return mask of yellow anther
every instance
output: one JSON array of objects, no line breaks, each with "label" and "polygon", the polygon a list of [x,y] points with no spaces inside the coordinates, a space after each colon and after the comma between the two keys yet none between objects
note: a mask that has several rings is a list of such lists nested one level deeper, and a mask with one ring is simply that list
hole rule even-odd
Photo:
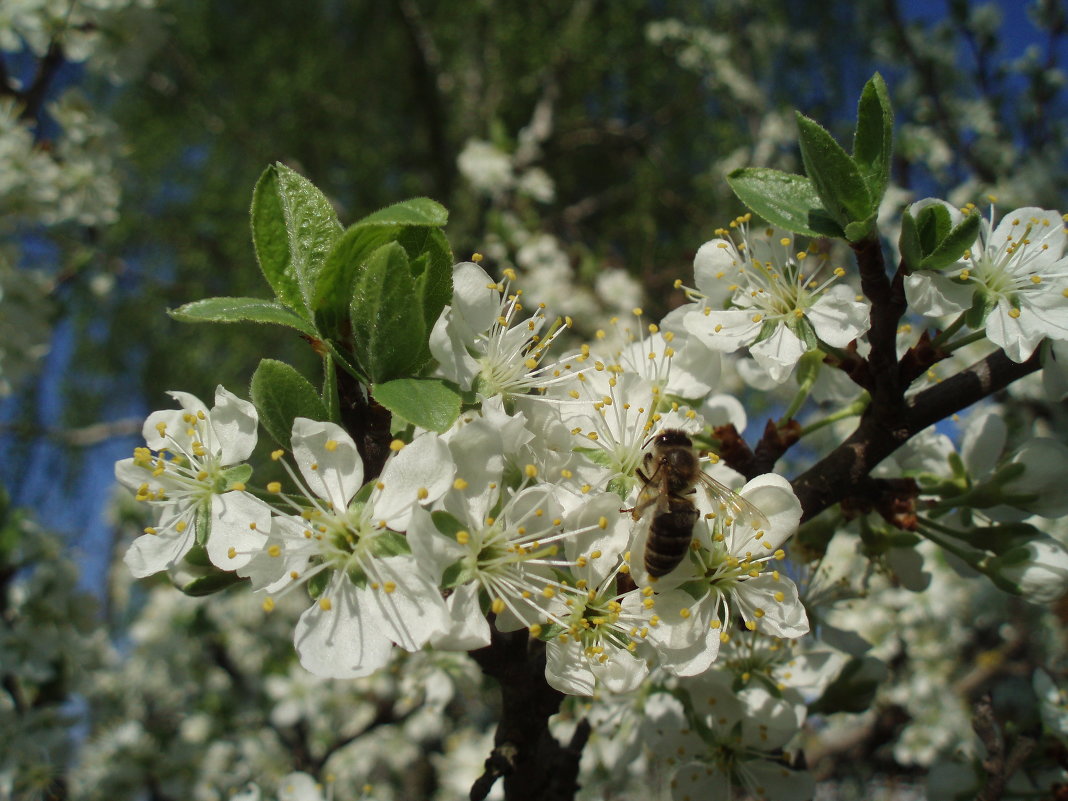
[{"label": "yellow anther", "polygon": [[282,489],[281,483],[277,481],[272,481],[267,484],[267,490],[272,493],[281,493]]},{"label": "yellow anther", "polygon": [[337,450],[339,444],[336,440],[328,439],[324,445],[325,450],[329,452],[333,452]]},{"label": "yellow anther", "polygon": [[277,461],[284,455],[284,449],[278,449],[273,451],[272,451],[270,455],[272,460]]},{"label": "yellow anther", "polygon": [[229,559],[234,559],[237,554],[236,548],[232,546],[227,550],[227,555]]},{"label": "yellow anther", "polygon": [[275,603],[274,599],[270,597],[266,597],[262,603],[262,607],[265,612],[269,612],[273,611],[275,607]]},{"label": "yellow anther", "polygon": [[319,606],[322,611],[328,611],[332,609],[332,604],[329,598],[321,598],[318,603]]},{"label": "yellow anther", "polygon": [[282,552],[281,546],[274,544],[269,546],[267,550],[268,554],[272,557],[279,557]]},{"label": "yellow anther", "polygon": [[465,545],[469,543],[470,539],[470,535],[468,531],[464,530],[460,530],[456,532],[456,540],[458,544]]},{"label": "yellow anther", "polygon": [[388,594],[394,593],[397,587],[395,582],[390,581],[386,581],[383,585],[384,591]]},{"label": "yellow anther", "polygon": [[536,638],[540,636],[542,632],[542,626],[539,624],[533,624],[528,629],[530,636]]},{"label": "yellow anther", "polygon": [[482,254],[478,252],[474,252],[471,257],[471,261],[477,264],[481,262],[484,258]]},{"label": "yellow anther", "polygon": [[524,472],[527,478],[536,478],[538,471],[536,466],[532,464],[527,464],[524,469]]},{"label": "yellow anther", "polygon": [[429,497],[429,493],[428,489],[424,487],[420,487],[417,492],[417,496],[419,500],[425,500]]},{"label": "yellow anther", "polygon": [[392,452],[398,452],[404,448],[405,444],[402,440],[398,439],[393,439],[390,443],[389,447]]}]

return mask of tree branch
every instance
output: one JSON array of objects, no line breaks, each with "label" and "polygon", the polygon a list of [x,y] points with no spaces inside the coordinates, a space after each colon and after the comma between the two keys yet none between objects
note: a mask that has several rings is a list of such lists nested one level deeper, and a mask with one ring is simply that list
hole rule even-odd
[{"label": "tree branch", "polygon": [[1037,353],[1023,363],[1013,362],[1000,350],[942,382],[907,399],[895,408],[872,405],[865,411],[856,430],[834,450],[793,481],[793,488],[803,507],[803,520],[810,519],[854,491],[875,466],[916,434],[931,425],[1002,389],[1014,381],[1039,369],[1040,363]]},{"label": "tree branch", "polygon": [[470,794],[472,801],[484,799],[498,778],[503,777],[506,801],[544,801],[548,799],[572,799],[577,785],[572,777],[577,776],[578,763],[589,730],[581,725],[567,747],[554,740],[548,729],[548,719],[557,712],[564,694],[548,685],[545,678],[545,644],[530,637],[526,630],[502,633],[493,628],[491,645],[470,653],[485,675],[497,679],[501,687],[502,703],[501,717],[495,737],[495,747],[485,762],[485,771],[473,785]]}]

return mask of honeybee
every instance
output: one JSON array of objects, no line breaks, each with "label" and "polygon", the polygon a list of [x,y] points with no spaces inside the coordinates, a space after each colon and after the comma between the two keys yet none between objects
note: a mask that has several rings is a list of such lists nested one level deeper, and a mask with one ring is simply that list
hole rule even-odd
[{"label": "honeybee", "polygon": [[698,455],[691,439],[683,430],[666,428],[652,438],[652,448],[644,457],[642,467],[635,471],[644,484],[635,507],[630,510],[635,521],[650,507],[655,506],[644,553],[645,571],[654,578],[666,575],[681,563],[693,539],[693,528],[701,514],[690,497],[700,484],[719,508],[734,520],[745,520],[765,529],[768,525],[766,516],[750,502],[702,471]]}]

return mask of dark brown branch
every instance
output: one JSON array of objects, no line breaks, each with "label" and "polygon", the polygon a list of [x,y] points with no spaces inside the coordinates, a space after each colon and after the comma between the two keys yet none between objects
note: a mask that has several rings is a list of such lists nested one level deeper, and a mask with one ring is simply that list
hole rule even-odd
[{"label": "dark brown branch", "polygon": [[907,306],[903,285],[903,274],[899,268],[892,281],[887,275],[881,246],[877,238],[871,237],[853,244],[860,274],[862,291],[872,304],[870,316],[871,324],[868,334],[871,350],[867,360],[867,379],[861,382],[872,393],[872,405],[882,407],[884,414],[899,406],[904,389],[899,377],[896,352],[896,340],[898,326]]},{"label": "dark brown branch", "polygon": [[58,40],[53,40],[38,66],[36,74],[31,85],[21,97],[24,106],[19,116],[23,120],[37,120],[49,87],[64,59],[62,47]]},{"label": "dark brown branch", "polygon": [[485,675],[496,679],[500,683],[502,700],[501,718],[495,736],[495,746],[485,764],[485,772],[472,786],[470,797],[473,801],[483,800],[499,777],[504,779],[505,798],[509,801],[542,801],[546,799],[572,799],[576,782],[561,777],[577,776],[578,764],[588,731],[580,726],[569,746],[562,746],[549,733],[548,720],[558,710],[564,694],[548,685],[545,679],[545,646],[541,641],[531,638],[526,630],[502,633],[493,628],[491,645],[471,653]]},{"label": "dark brown branch", "polygon": [[976,796],[976,801],[998,801],[1002,796],[1007,782],[1023,763],[1033,750],[1036,744],[1033,739],[1026,737],[1016,737],[1011,749],[1006,753],[1006,739],[994,715],[992,701],[989,694],[985,694],[975,705],[975,716],[973,720],[973,728],[985,747],[987,754],[982,764],[987,776],[986,784]]},{"label": "dark brown branch", "polygon": [[1040,363],[1037,353],[1023,363],[1013,362],[1000,350],[955,375],[909,399],[895,408],[885,410],[873,404],[865,411],[857,428],[844,442],[795,480],[792,485],[803,507],[803,520],[810,519],[843,498],[848,496],[865,480],[872,469],[914,435],[931,425],[1002,389],[1014,381],[1039,369]]}]

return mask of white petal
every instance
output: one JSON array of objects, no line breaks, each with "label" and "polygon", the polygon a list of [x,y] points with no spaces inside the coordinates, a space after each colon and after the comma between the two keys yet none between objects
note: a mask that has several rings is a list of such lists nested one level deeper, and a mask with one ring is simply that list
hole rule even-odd
[{"label": "white petal", "polygon": [[1033,353],[1046,334],[1041,330],[1035,328],[1032,310],[1024,308],[1016,318],[1010,312],[1016,311],[1007,299],[1001,299],[989,315],[986,321],[987,338],[995,344],[1003,348],[1008,357],[1019,364],[1026,361]]},{"label": "white petal", "polygon": [[649,670],[648,665],[645,660],[632,654],[625,649],[618,648],[612,649],[607,662],[591,664],[591,669],[599,686],[610,692],[617,693],[626,693],[637,689],[648,674]]},{"label": "white petal", "polygon": [[[206,547],[211,563],[224,570],[234,570],[247,564],[264,545],[271,525],[271,507],[245,492],[233,491],[212,496],[211,531]],[[229,555],[233,547],[233,556]]]},{"label": "white petal", "polygon": [[838,284],[829,288],[811,308],[807,310],[806,315],[819,338],[833,347],[845,347],[869,328],[869,304],[857,300],[855,292],[850,286]]},{"label": "white petal", "polygon": [[278,801],[324,801],[324,797],[319,785],[312,776],[302,772],[293,772],[283,777],[278,786]]},{"label": "white petal", "polygon": [[472,333],[486,332],[491,326],[499,313],[502,294],[495,289],[496,283],[481,267],[472,262],[464,262],[453,266],[453,286],[452,307]]},{"label": "white petal", "polygon": [[322,422],[299,417],[294,420],[291,441],[295,461],[310,490],[319,497],[331,503],[337,512],[343,512],[363,482],[363,468],[362,461],[354,441],[342,427],[330,422]]},{"label": "white petal", "polygon": [[986,476],[993,470],[1005,447],[1008,429],[1001,415],[992,409],[972,415],[964,432],[961,445],[961,457],[972,478],[980,479]]},{"label": "white petal", "polygon": [[557,638],[546,644],[546,660],[545,677],[549,685],[566,694],[586,696],[592,696],[596,685],[594,676],[581,652],[581,645],[573,639],[563,644]]},{"label": "white petal", "polygon": [[[325,678],[356,678],[370,675],[388,662],[392,645],[376,626],[368,624],[368,616],[358,601],[356,588],[347,577],[338,572],[319,600],[315,602],[301,616],[296,626],[294,640],[302,665],[313,674]],[[329,600],[330,608],[324,611],[321,602],[324,598]]]},{"label": "white petal", "polygon": [[920,271],[904,278],[905,295],[910,309],[925,316],[936,317],[959,314],[971,306],[974,288],[971,284],[956,282],[942,272]]},{"label": "white petal", "polygon": [[438,362],[441,375],[455,382],[464,390],[470,389],[474,379],[480,369],[480,365],[468,352],[469,341],[464,338],[459,326],[454,323],[454,311],[447,305],[441,313],[432,330],[429,340],[429,348],[432,355]]},{"label": "white petal", "polygon": [[414,557],[407,555],[378,558],[374,562],[374,580],[379,586],[375,590],[371,585],[358,591],[359,600],[367,614],[367,619],[378,631],[404,649],[413,652],[418,650],[434,636],[444,631],[449,625],[448,614],[436,583],[421,571]]},{"label": "white petal", "polygon": [[739,433],[743,433],[747,425],[747,416],[743,404],[732,395],[716,394],[708,397],[704,400],[699,409],[700,414],[708,425],[715,427],[732,424]]},{"label": "white petal", "polygon": [[124,561],[135,578],[142,578],[165,570],[180,560],[193,546],[195,539],[195,529],[193,525],[188,525],[184,532],[169,531],[156,534],[145,534],[135,539],[125,555]]},{"label": "white petal", "polygon": [[687,331],[697,338],[712,350],[723,352],[732,352],[752,342],[759,334],[763,325],[762,321],[753,321],[754,312],[746,309],[730,309],[719,311],[714,310],[707,314],[702,311],[694,311],[684,316],[683,321]]},{"label": "white petal", "polygon": [[675,771],[670,784],[673,801],[696,801],[700,799],[732,799],[730,776],[719,769],[712,763],[693,762],[683,765]]},{"label": "white petal", "polygon": [[384,487],[373,496],[374,519],[383,520],[394,530],[402,531],[407,527],[413,504],[433,502],[442,496],[452,485],[455,469],[448,446],[439,436],[430,431],[417,437],[386,462],[379,483]]},{"label": "white petal", "polygon": [[719,308],[734,292],[732,287],[737,281],[738,276],[745,263],[732,241],[724,239],[713,239],[700,247],[695,255],[694,262],[694,272],[695,286],[708,300],[709,305]]},{"label": "white petal", "polygon": [[788,376],[806,349],[804,342],[791,330],[785,325],[779,325],[769,337],[753,345],[750,349],[751,354],[758,363],[767,370],[774,380],[782,382]]},{"label": "white petal", "polygon": [[770,473],[751,479],[739,493],[764,514],[769,524],[757,545],[756,532],[746,529],[743,522],[735,527],[731,550],[733,555],[742,556],[749,551],[755,554],[773,551],[795,533],[799,524],[802,512],[801,504],[794,493],[790,484],[784,477]]},{"label": "white petal", "polygon": [[222,465],[232,465],[246,460],[254,450],[257,440],[258,414],[253,404],[239,398],[220,385],[216,388],[215,405],[208,417],[210,425],[215,435],[221,456],[220,460]]},{"label": "white petal", "polygon": [[[756,577],[744,580],[737,585],[735,593],[735,607],[745,619],[755,621],[759,631],[774,636],[793,639],[808,633],[810,626],[804,606],[799,600],[797,588],[793,581],[780,574],[778,578],[768,573],[764,573]],[[759,609],[764,615],[758,614]]]},{"label": "white petal", "polygon": [[440,533],[434,523],[429,512],[417,506],[412,509],[412,514],[406,533],[406,539],[421,569],[433,583],[439,583],[444,570],[467,555],[467,549],[451,538]]},{"label": "white petal", "polygon": [[720,381],[722,359],[720,353],[713,351],[696,338],[680,333],[671,344],[675,349],[675,354],[671,359],[666,391],[683,398],[699,398],[708,394]]},{"label": "white petal", "polygon": [[433,647],[440,650],[469,651],[488,646],[491,640],[491,631],[488,621],[481,611],[478,600],[478,585],[471,583],[456,588],[446,601],[448,613],[448,627],[444,632],[433,637],[430,642]]}]

